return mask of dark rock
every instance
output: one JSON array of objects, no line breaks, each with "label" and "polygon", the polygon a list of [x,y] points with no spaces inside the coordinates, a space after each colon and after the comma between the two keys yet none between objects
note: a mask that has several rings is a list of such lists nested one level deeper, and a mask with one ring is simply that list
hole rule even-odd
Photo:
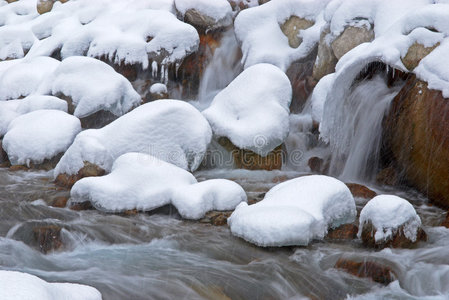
[{"label": "dark rock", "polygon": [[318,157],[311,157],[308,162],[308,165],[312,172],[317,173],[321,173],[324,164],[324,160]]},{"label": "dark rock", "polygon": [[375,192],[363,185],[354,183],[346,183],[351,192],[354,197],[358,197],[368,199],[374,198],[377,194],[376,192]]},{"label": "dark rock", "polygon": [[331,229],[328,231],[327,238],[333,240],[352,240],[356,238],[357,236],[358,228],[356,225],[352,224],[344,224],[334,229]]},{"label": "dark rock", "polygon": [[85,202],[70,203],[69,209],[76,211],[89,210],[95,209],[94,208],[91,203],[92,202],[87,201]]},{"label": "dark rock", "polygon": [[33,228],[33,235],[35,240],[38,244],[40,251],[45,254],[51,251],[60,249],[63,245],[61,238],[61,227],[56,225],[47,225]]},{"label": "dark rock", "polygon": [[447,228],[449,228],[449,211],[446,215],[446,216],[445,220],[441,223],[441,226],[443,226]]},{"label": "dark rock", "polygon": [[394,273],[391,268],[376,262],[370,261],[357,262],[349,259],[340,258],[336,263],[334,267],[338,269],[341,269],[355,276],[363,278],[370,278],[374,281],[383,284],[388,284],[392,282],[395,278]]},{"label": "dark rock", "polygon": [[66,205],[68,201],[68,197],[62,196],[58,196],[52,201],[51,206],[55,207],[62,208],[66,207]]},{"label": "dark rock", "polygon": [[397,172],[395,168],[391,166],[381,170],[377,175],[376,177],[376,181],[381,184],[394,186],[399,184],[399,180]]}]

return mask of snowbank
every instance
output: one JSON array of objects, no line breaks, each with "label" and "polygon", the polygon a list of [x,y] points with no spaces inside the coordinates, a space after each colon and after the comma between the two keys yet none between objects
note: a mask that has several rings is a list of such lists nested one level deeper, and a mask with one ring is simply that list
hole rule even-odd
[{"label": "snowbank", "polygon": [[246,202],[246,194],[240,186],[232,181],[223,179],[209,180],[198,183],[192,174],[176,166],[158,159],[156,157],[140,153],[128,153],[121,156],[115,161],[110,174],[102,177],[93,177],[83,178],[74,185],[71,191],[71,201],[76,203],[90,201],[97,209],[108,212],[118,212],[135,209],[142,211],[148,211],[171,203],[177,208],[182,217],[189,219],[199,219],[209,210],[232,210],[241,202]]},{"label": "snowbank", "polygon": [[56,97],[50,96],[31,95],[23,99],[12,100],[6,101],[0,101],[0,137],[2,137],[6,132],[9,125],[12,120],[21,115],[28,113],[32,111],[44,109],[52,109],[67,112],[67,102]]},{"label": "snowbank", "polygon": [[62,111],[54,110],[37,110],[32,112],[22,115],[14,119],[10,124],[4,137],[2,146],[7,153],[12,165],[29,165],[31,162],[37,164],[41,163],[46,159],[50,159],[59,154],[64,152],[71,144],[76,136],[81,130],[81,125],[78,119]]},{"label": "snowbank", "polygon": [[385,241],[393,237],[394,234],[402,227],[405,237],[414,242],[417,240],[418,229],[421,227],[421,221],[412,205],[406,200],[396,196],[390,195],[381,195],[375,197],[367,203],[361,212],[360,216],[358,237],[361,237],[363,226],[367,223],[371,223],[376,231],[374,237],[376,243]]},{"label": "snowbank", "polygon": [[55,176],[62,173],[75,174],[84,166],[84,160],[92,163],[110,172],[114,160],[124,153],[135,152],[147,153],[185,169],[194,171],[199,166],[204,156],[212,134],[209,124],[199,111],[186,102],[175,100],[158,100],[141,106],[126,114],[103,128],[85,130],[77,136],[74,142],[61,159],[55,170]]},{"label": "snowbank", "polygon": [[[323,11],[329,0],[273,0],[263,5],[242,11],[236,18],[234,22],[236,37],[240,41],[243,55],[242,61],[245,68],[260,63],[269,63],[277,66],[284,71],[290,66],[292,62],[305,57],[314,49],[320,38],[321,27],[326,24],[323,18]],[[302,42],[297,49],[290,47],[288,39],[281,30],[281,25],[292,16],[296,16],[314,22],[314,25],[304,30],[299,30],[299,36],[302,38]]]},{"label": "snowbank", "polygon": [[[183,19],[186,19],[186,13],[193,10],[198,13],[203,17],[198,19],[205,25],[209,25],[211,27],[225,27],[231,25],[233,20],[231,15],[233,15],[231,6],[227,0],[216,0],[212,1],[204,0],[175,0],[175,5],[176,9],[181,15]],[[210,19],[210,22],[207,22],[207,19]],[[202,25],[200,24],[194,24],[197,25]],[[209,23],[211,24],[204,24]]]},{"label": "snowbank", "polygon": [[356,215],[356,211],[354,199],[350,191],[344,183],[334,178],[321,175],[312,175],[292,179],[275,186],[267,193],[262,201],[252,205],[240,204],[228,220],[232,233],[250,242],[260,246],[273,246],[306,245],[313,239],[321,239],[326,235],[328,228],[335,228],[343,224],[354,222]]},{"label": "snowbank", "polygon": [[117,116],[123,115],[134,107],[139,105],[141,101],[139,94],[134,90],[130,82],[111,67],[105,63],[96,59],[87,57],[71,57],[62,61],[56,70],[41,83],[38,92],[42,94],[51,94],[57,96],[62,94],[71,98],[71,103],[74,107],[74,115],[80,118],[88,116],[98,111],[103,110],[108,111]]},{"label": "snowbank", "polygon": [[22,59],[0,62],[0,100],[18,99],[18,98],[30,95],[36,91],[42,81],[46,78],[57,68],[60,63],[58,60],[48,57],[36,57],[29,59]]},{"label": "snowbank", "polygon": [[101,300],[102,296],[98,290],[92,287],[80,284],[66,283],[49,283],[33,275],[15,271],[6,271],[0,270],[0,282],[2,283],[2,287],[0,290],[0,299],[17,300],[21,300],[25,299],[30,300],[57,300],[61,299],[68,300]]},{"label": "snowbank", "polygon": [[281,144],[288,135],[289,125],[288,117],[289,113],[289,107],[292,95],[292,90],[290,82],[286,75],[277,67],[267,64],[259,64],[246,69],[215,97],[210,107],[202,112],[210,123],[215,136],[229,138],[236,147],[253,151],[264,156]]}]

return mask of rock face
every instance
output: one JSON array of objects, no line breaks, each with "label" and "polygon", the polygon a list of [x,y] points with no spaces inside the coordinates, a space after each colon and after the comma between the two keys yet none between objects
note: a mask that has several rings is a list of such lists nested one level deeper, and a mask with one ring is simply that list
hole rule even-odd
[{"label": "rock face", "polygon": [[358,277],[366,278],[370,278],[374,281],[383,284],[388,284],[394,280],[394,274],[392,270],[388,267],[380,264],[376,262],[368,261],[358,262],[348,259],[341,258],[335,263],[335,268],[344,270],[349,273]]},{"label": "rock face", "polygon": [[105,170],[96,165],[86,161],[84,163],[84,167],[80,169],[76,175],[69,175],[64,173],[60,174],[56,177],[55,183],[61,186],[66,187],[72,187],[75,183],[76,182],[82,178],[87,177],[98,176],[102,176],[105,174]]},{"label": "rock face", "polygon": [[298,35],[300,30],[303,30],[313,26],[314,22],[311,21],[303,18],[300,18],[296,16],[291,16],[285,23],[281,25],[281,29],[282,31],[288,38],[289,43],[290,47],[294,48],[298,48],[302,41],[302,38]]},{"label": "rock face", "polygon": [[313,67],[313,78],[318,81],[319,80],[326,75],[335,72],[335,67],[338,61],[333,52],[330,42],[331,36],[329,28],[328,29],[323,30],[321,34],[319,43],[318,48],[317,58]]},{"label": "rock face", "polygon": [[374,30],[366,28],[366,26],[355,27],[353,26],[348,26],[343,32],[343,33],[332,42],[332,49],[334,54],[338,60],[345,54],[352,49],[359,45],[363,43],[372,41],[374,38]]},{"label": "rock face", "polygon": [[392,102],[392,106],[384,124],[384,139],[388,149],[393,157],[401,176],[405,178],[406,182],[417,188],[436,204],[443,207],[449,207],[449,99],[444,98],[441,92],[429,89],[426,83],[419,80],[415,76],[411,76],[402,89]]},{"label": "rock face", "polygon": [[439,43],[436,44],[430,47],[425,47],[424,45],[414,42],[416,43],[412,44],[408,50],[407,54],[401,59],[405,67],[410,71],[411,71],[416,68],[421,60],[431,52],[438,46],[439,46]]}]

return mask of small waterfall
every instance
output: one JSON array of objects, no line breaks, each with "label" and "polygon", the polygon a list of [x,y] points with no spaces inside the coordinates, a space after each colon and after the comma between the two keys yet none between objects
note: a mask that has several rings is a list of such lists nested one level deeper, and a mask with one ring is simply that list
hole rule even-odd
[{"label": "small waterfall", "polygon": [[224,33],[219,47],[215,51],[209,64],[206,68],[200,81],[198,96],[199,107],[203,109],[209,106],[216,94],[217,94],[229,84],[243,69],[243,68],[240,62],[241,54],[233,29],[230,29]]},{"label": "small waterfall", "polygon": [[389,88],[384,75],[380,73],[376,73],[370,80],[364,80],[353,85],[345,101],[341,101],[340,108],[335,113],[340,115],[335,118],[340,118],[342,126],[337,130],[339,136],[335,140],[334,148],[330,166],[330,173],[341,178],[343,181],[365,180],[369,181],[374,179],[379,163],[382,132],[382,121],[389,109],[391,102],[399,91],[402,85],[398,84]]}]

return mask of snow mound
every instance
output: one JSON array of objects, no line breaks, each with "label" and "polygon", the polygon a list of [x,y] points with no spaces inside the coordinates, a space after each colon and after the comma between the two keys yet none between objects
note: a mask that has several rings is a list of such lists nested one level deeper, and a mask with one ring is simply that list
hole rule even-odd
[{"label": "snow mound", "polygon": [[81,130],[81,126],[80,122],[77,118],[59,110],[37,110],[17,117],[11,122],[3,139],[3,147],[7,154],[12,165],[28,165],[32,162],[37,164],[41,163],[46,159],[50,159],[63,152],[71,145],[75,137]]},{"label": "snow mound", "polygon": [[212,135],[211,129],[206,119],[191,105],[185,102],[176,100],[158,100],[143,105],[126,114],[103,128],[86,130],[78,134],[74,142],[61,159],[55,170],[55,176],[62,173],[75,174],[84,166],[84,161],[88,161],[110,172],[113,163],[120,155],[130,152],[137,152],[150,154],[187,170],[196,170],[201,163]]},{"label": "snow mound", "polygon": [[19,116],[36,110],[47,109],[52,109],[67,112],[67,102],[56,97],[50,96],[31,95],[23,99],[12,100],[6,101],[0,101],[0,138],[5,134],[10,123],[14,119]]},{"label": "snow mound", "polygon": [[38,92],[42,94],[51,94],[56,96],[63,95],[71,98],[71,103],[74,107],[74,115],[80,118],[88,116],[98,111],[103,110],[108,111],[117,116],[123,115],[134,107],[139,105],[141,101],[139,94],[134,90],[130,82],[122,75],[114,71],[114,69],[105,63],[96,59],[82,56],[80,57],[71,57],[62,61],[57,69],[47,78],[42,83],[39,88]]},{"label": "snow mound", "polygon": [[185,18],[186,13],[190,10],[194,10],[198,12],[201,16],[212,19],[215,26],[221,27],[225,27],[231,25],[233,20],[232,17],[232,10],[231,6],[227,0],[216,0],[212,1],[206,0],[175,0],[175,6],[178,12]]},{"label": "snow mound", "polygon": [[68,300],[101,300],[102,296],[98,290],[92,287],[84,285],[71,283],[49,283],[33,275],[15,271],[8,271],[0,270],[0,282],[2,283],[2,287],[0,290],[0,299],[17,300],[21,300],[25,299],[30,300],[57,300],[61,299]]},{"label": "snow mound", "polygon": [[376,231],[374,238],[376,242],[388,240],[390,238],[402,227],[403,227],[404,236],[413,242],[416,242],[418,230],[421,226],[421,221],[412,205],[406,199],[391,195],[378,195],[368,202],[362,210],[360,216],[358,237],[361,237],[363,226],[367,223],[371,223]]},{"label": "snow mound", "polygon": [[321,175],[312,175],[293,179],[274,186],[265,196],[263,200],[253,205],[240,204],[227,221],[233,234],[259,246],[273,246],[306,245],[313,239],[322,239],[327,233],[328,228],[335,228],[343,224],[351,223],[355,220],[356,214],[355,201],[350,191],[344,183],[334,178]]},{"label": "snow mound", "polygon": [[202,112],[210,123],[215,136],[229,138],[233,144],[240,148],[250,150],[264,156],[281,144],[288,135],[289,125],[288,116],[292,93],[291,85],[287,76],[278,68],[269,64],[257,64],[245,70],[214,98],[210,107]]},{"label": "snow mound", "polygon": [[36,57],[29,59],[22,59],[0,62],[0,100],[18,99],[18,98],[30,95],[36,91],[43,80],[49,76],[58,67],[60,63],[58,60],[48,57]]},{"label": "snow mound", "polygon": [[189,219],[199,219],[209,210],[232,210],[241,202],[247,201],[245,192],[236,182],[223,179],[209,180],[198,183],[194,176],[187,171],[176,166],[158,159],[156,157],[140,153],[128,153],[121,156],[115,161],[110,174],[102,177],[93,177],[83,178],[74,185],[71,191],[71,201],[76,203],[90,201],[95,208],[108,212],[118,212],[135,209],[142,211],[148,211],[171,203],[177,208],[182,217]]},{"label": "snow mound", "polygon": [[[318,42],[320,37],[321,27],[326,24],[323,18],[323,11],[329,0],[274,0],[260,6],[245,10],[239,13],[234,22],[236,37],[240,41],[243,54],[242,62],[245,68],[260,63],[269,63],[277,66],[284,71],[295,61],[305,57],[314,49]],[[314,22],[314,25],[304,30],[299,30],[299,35],[302,39],[302,42],[298,48],[292,48],[289,44],[288,39],[283,33],[280,26],[292,16],[296,16]]]}]

